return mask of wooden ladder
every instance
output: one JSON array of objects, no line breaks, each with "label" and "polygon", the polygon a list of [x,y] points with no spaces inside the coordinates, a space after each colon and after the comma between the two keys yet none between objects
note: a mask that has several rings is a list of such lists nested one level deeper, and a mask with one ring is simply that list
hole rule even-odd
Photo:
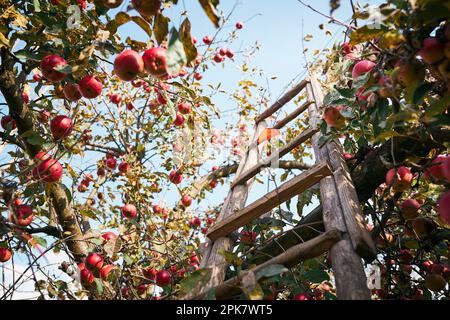
[{"label": "wooden ladder", "polygon": [[[338,299],[370,299],[370,294],[361,257],[370,262],[376,257],[376,248],[365,226],[358,199],[348,168],[342,154],[342,146],[338,140],[331,140],[319,146],[320,135],[319,128],[323,105],[323,95],[317,80],[312,73],[308,78],[303,80],[256,118],[255,130],[246,154],[242,158],[228,194],[216,223],[209,229],[200,268],[211,268],[211,276],[206,284],[195,289],[185,295],[183,299],[203,299],[214,296],[219,300],[238,294],[241,290],[239,285],[244,276],[250,271],[254,273],[272,264],[281,264],[287,267],[293,266],[302,261],[316,257],[329,251],[334,275]],[[291,198],[320,183],[320,192],[325,232],[310,240],[293,246],[281,254],[249,270],[244,271],[237,277],[224,281],[228,265],[222,253],[233,249],[234,241],[230,235],[238,229],[270,211]],[[264,168],[269,166],[276,157],[282,157],[311,138],[316,160],[314,166],[288,181],[249,205],[245,206],[248,194],[257,174]],[[307,92],[308,101],[286,117],[275,124],[273,129],[280,129],[307,110],[309,114],[309,127],[275,153],[263,160],[259,157],[262,152],[262,144],[258,144],[258,138],[268,127],[266,120],[301,92],[304,88]]]}]

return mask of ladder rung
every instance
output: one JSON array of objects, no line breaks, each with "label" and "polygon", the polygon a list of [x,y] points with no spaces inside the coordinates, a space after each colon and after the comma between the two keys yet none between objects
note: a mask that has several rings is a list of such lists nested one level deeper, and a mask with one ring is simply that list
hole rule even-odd
[{"label": "ladder rung", "polygon": [[[244,271],[244,273],[250,271],[255,273],[269,266],[269,265],[280,264],[286,267],[291,267],[303,261],[314,258],[326,252],[336,243],[341,240],[342,237],[340,232],[334,228],[303,243],[295,245],[289,248],[284,252],[257,266],[249,270]],[[243,277],[233,277],[214,288],[214,291],[216,299],[225,299],[240,293],[241,292],[240,283],[240,279]],[[193,297],[193,295],[188,298],[202,298],[200,297]]]},{"label": "ladder rung", "polygon": [[316,184],[323,178],[332,174],[332,172],[326,161],[318,163],[311,168],[303,172],[299,175],[280,186],[241,210],[229,216],[212,227],[206,235],[213,241],[223,236],[225,236],[242,226],[246,225],[256,218],[278,206],[280,204],[301,193]]},{"label": "ladder rung", "polygon": [[308,101],[306,102],[294,111],[288,115],[283,119],[277,122],[274,127],[276,129],[280,129],[282,128],[288,123],[296,118],[305,111],[308,107],[310,105],[313,103],[312,101]]},{"label": "ladder rung", "polygon": [[281,148],[278,153],[274,153],[269,157],[262,161],[252,167],[235,179],[231,185],[231,188],[233,188],[237,185],[241,184],[247,181],[254,176],[259,173],[261,169],[270,165],[274,159],[282,157],[301,144],[311,138],[319,129],[315,129],[308,128],[286,145]]},{"label": "ladder rung", "polygon": [[256,123],[259,123],[260,121],[264,120],[270,116],[277,111],[292,99],[303,89],[305,88],[308,82],[307,80],[302,80],[302,81],[286,93],[270,107],[267,109],[256,118]]}]

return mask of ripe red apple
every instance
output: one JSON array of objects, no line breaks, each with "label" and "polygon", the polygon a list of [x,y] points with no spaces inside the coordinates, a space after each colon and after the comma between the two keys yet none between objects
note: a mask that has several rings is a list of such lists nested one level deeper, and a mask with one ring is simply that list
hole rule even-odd
[{"label": "ripe red apple", "polygon": [[132,3],[135,9],[142,15],[148,17],[156,15],[160,10],[162,0],[132,0]]},{"label": "ripe red apple", "polygon": [[62,165],[56,160],[52,158],[43,161],[37,168],[33,169],[33,174],[36,179],[41,179],[46,182],[50,183],[58,181],[61,179],[63,171]]},{"label": "ripe red apple", "polygon": [[101,80],[96,76],[88,75],[87,75],[81,79],[79,83],[79,87],[82,94],[84,98],[92,99],[97,97],[101,94],[103,87]]},{"label": "ripe red apple", "polygon": [[442,165],[441,164],[442,169],[442,173],[445,178],[449,183],[450,181],[450,157],[448,154],[447,156]]},{"label": "ripe red apple", "polygon": [[300,294],[296,294],[292,299],[293,300],[311,300],[311,298],[309,294],[307,293],[298,293]]},{"label": "ripe red apple", "polygon": [[243,24],[241,21],[237,21],[235,25],[236,29],[240,29],[239,30],[243,28],[244,25]]},{"label": "ripe red apple", "polygon": [[120,104],[120,103],[122,100],[122,98],[120,94],[111,94],[110,97],[110,102],[114,104]]},{"label": "ripe red apple", "polygon": [[13,220],[15,224],[25,227],[31,224],[33,220],[34,216],[31,206],[23,204],[19,204],[21,205],[17,205],[14,211]]},{"label": "ripe red apple", "polygon": [[341,128],[345,125],[346,121],[345,116],[344,118],[340,112],[340,110],[341,110],[345,108],[345,106],[339,106],[333,107],[335,106],[330,106],[325,109],[323,116],[323,118],[329,127]]},{"label": "ripe red apple", "polygon": [[16,129],[16,123],[14,119],[9,115],[6,115],[2,117],[1,122],[0,122],[2,127],[4,130],[8,130],[8,129],[12,130]]},{"label": "ripe red apple", "polygon": [[226,56],[227,50],[227,48],[223,47],[219,49],[219,54],[223,56]]},{"label": "ripe red apple", "polygon": [[142,269],[143,276],[148,279],[150,280],[154,280],[156,276],[157,272],[157,270],[155,268],[149,267],[150,268],[146,268]]},{"label": "ripe red apple", "polygon": [[136,207],[132,204],[125,204],[121,209],[122,216],[125,218],[132,219],[136,217],[137,215],[137,211]]},{"label": "ripe red apple", "polygon": [[352,154],[348,153],[344,153],[343,156],[345,160],[349,160],[353,158],[354,156]]},{"label": "ripe red apple", "polygon": [[111,232],[106,232],[102,234],[102,238],[104,239],[104,243],[117,239],[117,235],[115,233]]},{"label": "ripe red apple", "polygon": [[83,193],[87,191],[88,188],[89,187],[83,184],[79,184],[77,188],[78,192]]},{"label": "ripe red apple", "polygon": [[405,219],[413,219],[417,217],[418,216],[418,212],[420,208],[420,203],[415,199],[406,199],[401,205],[401,210],[402,214]]},{"label": "ripe red apple", "polygon": [[51,82],[58,82],[64,79],[67,75],[68,74],[64,73],[54,70],[58,67],[63,67],[67,65],[67,61],[63,58],[57,55],[51,54],[53,55],[48,55],[43,58],[40,65],[42,74],[43,74],[44,78]]},{"label": "ripe red apple", "polygon": [[432,162],[430,166],[425,170],[424,174],[427,180],[433,182],[437,182],[445,179],[444,172],[444,165],[446,161],[449,156],[445,155],[438,155]]},{"label": "ripe red apple", "polygon": [[170,284],[171,280],[171,275],[168,271],[164,270],[161,270],[157,272],[156,277],[156,284],[161,287],[164,287]]},{"label": "ripe red apple", "polygon": [[256,236],[256,232],[252,231],[242,230],[240,233],[241,241],[242,243],[250,245],[255,241],[257,234]]},{"label": "ripe red apple", "polygon": [[156,214],[161,214],[163,211],[164,210],[160,205],[156,204],[157,205],[153,205],[153,212]]},{"label": "ripe red apple", "polygon": [[195,80],[199,81],[203,78],[202,74],[197,72],[197,73],[194,74],[194,76]]},{"label": "ripe red apple", "polygon": [[44,124],[48,122],[51,115],[49,111],[43,110],[38,113],[37,118],[40,123]]},{"label": "ripe red apple", "polygon": [[445,58],[444,52],[444,48],[443,44],[440,43],[438,39],[433,37],[429,37],[424,40],[422,48],[418,53],[425,62],[429,64],[433,64]]},{"label": "ripe red apple", "polygon": [[81,93],[79,85],[74,83],[69,83],[65,85],[63,90],[65,98],[70,101],[76,101],[82,98],[82,93]]},{"label": "ripe red apple", "polygon": [[438,274],[430,274],[426,276],[425,281],[425,286],[430,290],[434,292],[438,292],[444,289],[447,283],[445,279],[445,278]]},{"label": "ripe red apple", "polygon": [[110,275],[111,271],[115,269],[115,266],[113,265],[104,265],[100,270],[100,276],[102,280],[108,281],[108,279]]},{"label": "ripe red apple", "polygon": [[41,75],[37,73],[36,72],[33,76],[33,80],[34,82],[38,82],[41,81]]},{"label": "ripe red apple", "polygon": [[443,192],[440,196],[437,206],[437,210],[441,220],[447,224],[450,225],[450,191],[446,191],[448,192]]},{"label": "ripe red apple", "polygon": [[0,262],[5,263],[3,262],[7,262],[11,258],[12,254],[11,252],[8,248],[0,247]]},{"label": "ripe red apple", "polygon": [[51,158],[51,157],[48,153],[44,151],[39,151],[34,158],[34,161],[38,164],[39,164],[46,160]]},{"label": "ripe red apple", "polygon": [[231,59],[234,57],[234,53],[231,49],[227,49],[226,54],[227,57]]},{"label": "ripe red apple", "polygon": [[90,270],[86,269],[82,269],[81,271],[80,269],[80,279],[82,284],[86,286],[87,286],[91,285],[94,281],[95,279],[93,274]]},{"label": "ripe red apple", "polygon": [[201,222],[200,218],[196,217],[190,219],[189,223],[191,227],[199,227],[201,226]]},{"label": "ripe red apple", "polygon": [[173,124],[176,126],[182,126],[184,124],[185,120],[182,114],[178,112],[176,114],[176,118],[174,119]]},{"label": "ripe red apple", "polygon": [[106,163],[106,167],[111,170],[114,170],[116,168],[117,164],[117,160],[115,158],[111,157],[109,158],[107,158],[105,162]]},{"label": "ripe red apple", "polygon": [[108,8],[111,9],[117,8],[122,4],[123,0],[103,0],[103,5]]},{"label": "ripe red apple", "polygon": [[30,100],[29,96],[26,92],[22,92],[21,97],[22,95],[22,99],[24,103],[24,104],[28,104]]},{"label": "ripe red apple", "polygon": [[103,265],[103,258],[100,254],[96,253],[89,253],[85,260],[85,264],[86,268],[92,271],[101,269]]},{"label": "ripe red apple", "polygon": [[166,59],[167,49],[160,47],[154,47],[145,51],[142,58],[144,63],[145,69],[152,75],[158,78],[162,78],[167,75],[166,66]]},{"label": "ripe red apple", "polygon": [[193,200],[192,197],[186,194],[186,195],[183,196],[181,200],[183,206],[185,207],[189,207],[192,203]]},{"label": "ripe red apple", "polygon": [[371,61],[367,60],[363,60],[355,64],[352,71],[352,77],[354,80],[358,78],[360,76],[367,73],[372,71],[376,64]]},{"label": "ripe red apple", "polygon": [[215,57],[213,58],[216,63],[220,63],[224,61],[224,56],[220,55],[222,54],[217,53],[213,56]]},{"label": "ripe red apple", "polygon": [[66,137],[72,132],[73,128],[73,124],[72,120],[68,117],[63,115],[59,115],[52,119],[50,123],[50,129],[55,140],[59,140],[64,138]]},{"label": "ripe red apple", "polygon": [[141,74],[144,70],[144,62],[142,58],[136,51],[132,50],[126,50],[119,54],[116,58],[114,62],[114,71],[117,76],[121,79],[125,81],[131,81],[135,79],[140,72]]},{"label": "ripe red apple", "polygon": [[192,106],[191,104],[187,102],[183,102],[183,103],[178,104],[178,109],[180,113],[185,114],[189,114],[192,110]]},{"label": "ripe red apple", "polygon": [[129,164],[125,162],[121,162],[118,167],[119,172],[125,174],[129,171],[130,167],[130,165]]},{"label": "ripe red apple", "polygon": [[212,43],[213,39],[211,36],[206,36],[202,39],[204,43],[204,44],[208,45]]},{"label": "ripe red apple", "polygon": [[388,171],[386,175],[386,182],[388,186],[392,186],[392,188],[396,191],[403,191],[409,188],[411,185],[413,179],[413,175],[410,170],[410,169],[404,166],[402,166],[397,168],[393,168]]},{"label": "ripe red apple", "polygon": [[175,183],[173,184],[178,184],[182,182],[183,176],[181,171],[174,169],[169,174],[169,178],[170,182]]},{"label": "ripe red apple", "polygon": [[216,180],[211,180],[209,184],[209,186],[213,189],[217,187],[218,183],[218,181]]}]

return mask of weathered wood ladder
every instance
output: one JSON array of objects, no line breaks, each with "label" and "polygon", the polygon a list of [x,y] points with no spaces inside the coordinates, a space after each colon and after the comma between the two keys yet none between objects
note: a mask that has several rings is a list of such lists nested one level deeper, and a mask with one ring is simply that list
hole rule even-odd
[{"label": "weathered wood ladder", "polygon": [[[240,292],[239,285],[245,271],[238,277],[224,281],[228,265],[221,252],[232,250],[234,243],[230,234],[250,222],[277,207],[284,202],[319,183],[325,233],[305,242],[292,246],[283,253],[249,270],[256,272],[271,264],[280,264],[289,267],[329,251],[335,280],[338,299],[370,299],[370,293],[367,287],[365,272],[361,258],[372,262],[376,254],[374,243],[366,230],[357,195],[347,166],[342,154],[341,142],[335,140],[319,145],[320,132],[318,128],[322,107],[323,95],[317,79],[312,73],[308,78],[303,80],[284,95],[269,108],[257,117],[255,132],[247,151],[240,163],[235,177],[216,224],[209,229],[207,234],[208,240],[200,268],[212,268],[212,274],[207,284],[187,294],[184,299],[200,299],[210,297],[212,292],[217,299],[228,298]],[[249,205],[245,206],[249,190],[257,174],[265,167],[269,166],[274,157],[282,157],[309,139],[312,143],[316,161],[315,165]],[[280,129],[308,109],[310,127],[265,160],[260,160],[259,156],[262,151],[262,146],[258,144],[258,137],[268,126],[266,120],[306,88],[308,101],[286,117],[275,124],[273,128]]]}]

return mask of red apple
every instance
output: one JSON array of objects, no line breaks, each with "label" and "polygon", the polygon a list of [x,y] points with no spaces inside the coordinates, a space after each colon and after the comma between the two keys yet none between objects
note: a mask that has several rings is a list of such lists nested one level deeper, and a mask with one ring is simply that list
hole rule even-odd
[{"label": "red apple", "polygon": [[30,100],[29,96],[26,92],[22,92],[21,97],[22,95],[22,99],[24,103],[24,104],[28,104]]},{"label": "red apple", "polygon": [[388,171],[386,175],[386,181],[387,185],[392,186],[395,191],[403,191],[409,188],[411,185],[413,179],[413,175],[410,170],[409,168],[402,166],[398,168],[393,168]]},{"label": "red apple", "polygon": [[121,162],[118,167],[119,172],[124,174],[128,172],[130,168],[130,165],[129,164],[125,162]]},{"label": "red apple", "polygon": [[96,253],[89,253],[85,260],[85,265],[87,269],[92,271],[95,270],[99,270],[102,268],[103,264],[103,258],[100,254]]},{"label": "red apple", "polygon": [[117,235],[115,233],[111,232],[106,232],[102,234],[102,238],[104,239],[104,243],[117,239]]},{"label": "red apple", "polygon": [[103,87],[101,80],[96,76],[88,75],[87,75],[80,80],[79,84],[80,90],[84,98],[92,99],[97,97],[101,94]]},{"label": "red apple", "polygon": [[309,294],[307,293],[298,293],[300,294],[296,294],[292,299],[293,300],[311,300],[311,298]]},{"label": "red apple", "polygon": [[11,252],[8,248],[0,247],[0,262],[5,263],[3,262],[7,262],[11,258],[12,254]]},{"label": "red apple", "polygon": [[188,207],[191,205],[193,200],[192,197],[186,194],[186,195],[183,196],[181,200],[183,206]]},{"label": "red apple", "polygon": [[406,199],[401,205],[401,212],[402,214],[405,219],[412,219],[417,217],[418,216],[418,212],[420,208],[420,203],[415,199]]},{"label": "red apple", "polygon": [[122,216],[125,218],[132,219],[136,217],[137,215],[137,211],[136,207],[132,204],[125,204],[121,209]]},{"label": "red apple", "polygon": [[250,231],[242,230],[240,233],[241,241],[242,243],[250,245],[251,244],[255,241],[257,234],[256,236],[256,232],[252,231]]},{"label": "red apple", "polygon": [[12,130],[16,129],[16,123],[14,119],[9,115],[6,115],[2,117],[1,121],[1,125],[4,130],[8,130],[8,129]]},{"label": "red apple", "polygon": [[160,10],[162,0],[132,0],[132,3],[135,9],[142,15],[148,17],[156,15]]},{"label": "red apple", "polygon": [[43,110],[38,113],[37,118],[40,123],[44,124],[48,122],[51,115],[49,111]]},{"label": "red apple", "polygon": [[145,69],[152,75],[158,78],[165,77],[167,75],[166,66],[166,59],[167,49],[160,47],[154,47],[145,51],[142,58],[144,63]]},{"label": "red apple", "polygon": [[161,270],[157,272],[156,277],[156,284],[161,287],[164,287],[170,284],[171,280],[171,275],[168,271],[164,270]]},{"label": "red apple", "polygon": [[341,105],[342,106],[335,106],[337,107],[331,106],[327,107],[324,112],[323,117],[323,118],[329,127],[332,127],[341,128],[345,125],[346,121],[345,116],[344,118],[340,112],[340,110],[344,109],[346,107]]},{"label": "red apple", "polygon": [[446,158],[443,163],[442,165],[441,163],[441,167],[442,173],[445,178],[449,183],[450,181],[450,157],[448,154]]},{"label": "red apple", "polygon": [[163,213],[164,210],[160,205],[156,204],[157,205],[153,205],[153,207],[152,207],[155,214],[159,214]]},{"label": "red apple", "polygon": [[424,40],[422,48],[418,53],[425,62],[429,64],[433,64],[445,58],[444,52],[444,48],[443,44],[440,43],[438,39],[433,37],[429,37]]},{"label": "red apple", "polygon": [[135,79],[140,72],[141,74],[144,70],[144,62],[142,58],[136,51],[132,50],[126,50],[119,54],[116,58],[114,62],[114,71],[117,76],[121,79],[125,81],[131,81]]},{"label": "red apple", "polygon": [[183,178],[181,171],[174,169],[169,174],[169,179],[172,183],[177,184],[181,183]]},{"label": "red apple", "polygon": [[120,103],[122,100],[122,98],[120,94],[111,94],[110,97],[110,102],[114,104],[120,104]]},{"label": "red apple", "polygon": [[33,169],[33,173],[36,179],[41,179],[46,182],[50,183],[55,182],[61,179],[63,171],[62,165],[56,160],[52,158],[43,161],[34,171]]},{"label": "red apple", "polygon": [[355,64],[352,71],[352,77],[354,80],[361,76],[362,75],[372,71],[376,64],[371,61],[367,60],[363,60]]},{"label": "red apple", "polygon": [[109,157],[111,158],[107,158],[105,162],[108,169],[113,170],[116,168],[117,164],[117,160],[115,158]]},{"label": "red apple", "polygon": [[445,222],[446,224],[450,225],[450,191],[448,191],[441,194],[437,205],[437,210],[441,220]]},{"label": "red apple", "polygon": [[108,281],[108,279],[110,275],[111,271],[115,269],[115,266],[113,265],[104,265],[100,270],[100,276],[102,280]]},{"label": "red apple", "polygon": [[224,56],[223,56],[218,53],[217,52],[214,56],[214,58],[213,58],[216,63],[220,63],[224,61]]},{"label": "red apple", "polygon": [[191,104],[187,102],[183,102],[178,105],[178,109],[180,113],[185,114],[189,114],[192,110],[192,106]]},{"label": "red apple", "polygon": [[438,155],[432,162],[430,166],[425,170],[424,174],[427,180],[433,182],[437,182],[443,180],[444,180],[445,176],[444,175],[444,170],[443,172],[445,162],[449,156],[443,155]]},{"label": "red apple", "polygon": [[70,101],[76,101],[82,98],[82,94],[80,90],[79,84],[69,83],[65,85],[63,90],[65,98]]},{"label": "red apple", "polygon": [[157,270],[151,267],[147,268],[142,269],[143,276],[148,279],[150,280],[154,280],[156,276],[157,272]]},{"label": "red apple", "polygon": [[67,61],[63,58],[57,55],[51,54],[53,55],[48,55],[43,58],[40,65],[42,74],[43,74],[44,78],[51,82],[58,82],[64,79],[67,75],[68,74],[60,72],[54,69],[62,66],[63,67],[67,65]]},{"label": "red apple", "polygon": [[202,74],[197,72],[197,73],[194,74],[194,76],[195,80],[199,81],[203,78]]},{"label": "red apple", "polygon": [[218,183],[218,181],[216,180],[211,180],[209,184],[209,186],[213,189],[217,187]]},{"label": "red apple", "polygon": [[211,36],[206,36],[202,39],[204,43],[204,44],[208,45],[212,43],[213,39]]},{"label": "red apple", "polygon": [[95,279],[93,274],[90,270],[86,269],[82,269],[81,271],[80,269],[80,279],[82,284],[86,286],[87,286],[91,285],[94,281]]},{"label": "red apple", "polygon": [[24,227],[29,225],[32,223],[34,215],[31,206],[23,204],[19,204],[21,205],[17,205],[14,211],[13,221],[18,225]]},{"label": "red apple", "polygon": [[234,53],[231,49],[227,49],[226,54],[227,57],[231,59],[234,57]]},{"label": "red apple", "polygon": [[71,119],[68,117],[63,115],[59,115],[52,119],[50,123],[50,129],[55,140],[59,140],[64,138],[68,136],[72,131],[73,127],[73,123]]},{"label": "red apple", "polygon": [[182,126],[184,124],[185,120],[182,114],[178,112],[176,113],[176,117],[174,121],[173,122],[175,126]]},{"label": "red apple", "polygon": [[237,21],[235,25],[236,29],[240,29],[239,30],[243,28],[243,23],[241,21]]}]

